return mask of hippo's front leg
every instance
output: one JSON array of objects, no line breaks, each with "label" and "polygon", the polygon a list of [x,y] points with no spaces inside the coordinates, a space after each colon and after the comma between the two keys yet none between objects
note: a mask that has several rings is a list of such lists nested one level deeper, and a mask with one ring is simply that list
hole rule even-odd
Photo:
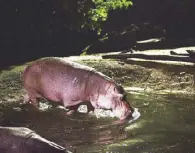
[{"label": "hippo's front leg", "polygon": [[100,109],[100,107],[97,103],[97,101],[91,101],[91,105],[92,105],[94,109]]}]

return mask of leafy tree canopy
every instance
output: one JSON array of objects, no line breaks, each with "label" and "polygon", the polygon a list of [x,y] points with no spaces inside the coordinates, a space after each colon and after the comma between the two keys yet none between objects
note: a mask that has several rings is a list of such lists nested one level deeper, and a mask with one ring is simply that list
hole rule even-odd
[{"label": "leafy tree canopy", "polygon": [[86,27],[85,26],[89,27],[94,30],[97,29],[99,34],[101,31],[101,24],[107,20],[109,12],[113,10],[120,9],[126,9],[131,6],[133,5],[132,1],[128,0],[92,0],[92,6],[87,10],[89,11],[83,14],[83,15],[87,17],[82,25],[82,27]]}]

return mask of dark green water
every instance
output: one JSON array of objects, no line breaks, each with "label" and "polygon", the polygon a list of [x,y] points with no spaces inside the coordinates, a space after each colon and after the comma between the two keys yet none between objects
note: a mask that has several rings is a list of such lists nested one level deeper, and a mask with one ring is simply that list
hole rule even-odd
[{"label": "dark green water", "polygon": [[40,111],[24,108],[22,109],[18,106],[8,106],[0,109],[0,124],[6,126],[24,126],[36,131],[37,133],[46,138],[72,150],[76,149],[76,153],[195,153],[195,97],[186,98],[182,98],[177,95],[151,95],[133,94],[129,95],[129,99],[136,108],[138,108],[141,115],[138,119],[128,125],[113,126],[109,124],[116,118],[108,118],[110,117],[96,119],[96,117],[86,114],[82,114],[78,113],[70,117],[66,117],[63,109],[57,108],[52,108]]}]

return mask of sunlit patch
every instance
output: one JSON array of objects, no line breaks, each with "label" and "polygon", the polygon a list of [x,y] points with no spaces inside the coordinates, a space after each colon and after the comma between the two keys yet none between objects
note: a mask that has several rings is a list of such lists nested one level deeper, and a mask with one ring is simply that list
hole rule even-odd
[{"label": "sunlit patch", "polygon": [[131,131],[137,129],[144,129],[142,128],[148,124],[153,123],[153,121],[151,120],[142,120],[144,119],[140,120],[139,122],[132,123],[134,124],[129,124],[129,125],[125,127],[125,131]]},{"label": "sunlit patch", "polygon": [[95,109],[94,112],[94,113],[97,118],[106,117],[111,117],[111,118],[115,117],[115,116],[111,110]]},{"label": "sunlit patch", "polygon": [[40,101],[39,106],[39,110],[42,111],[47,111],[51,106],[50,105],[46,103],[41,103]]},{"label": "sunlit patch", "polygon": [[83,113],[87,113],[88,111],[87,106],[85,105],[80,105],[78,109],[78,112]]},{"label": "sunlit patch", "polygon": [[121,143],[117,143],[111,144],[107,147],[109,148],[110,146],[111,148],[114,147],[129,146],[129,144],[133,144],[140,143],[144,142],[144,140],[139,138],[135,139],[133,139],[122,141]]},{"label": "sunlit patch", "polygon": [[108,117],[112,118],[115,117],[115,116],[111,110],[97,109],[95,109],[94,112],[89,112],[89,115],[94,116],[97,118],[104,118]]},{"label": "sunlit patch", "polygon": [[135,123],[133,124],[132,124],[126,127],[125,129],[126,131],[136,129],[140,127],[140,124],[136,123]]},{"label": "sunlit patch", "polygon": [[[23,110],[19,107],[13,107],[13,110],[18,111],[20,111]],[[0,114],[0,116],[1,116],[1,115]]]}]

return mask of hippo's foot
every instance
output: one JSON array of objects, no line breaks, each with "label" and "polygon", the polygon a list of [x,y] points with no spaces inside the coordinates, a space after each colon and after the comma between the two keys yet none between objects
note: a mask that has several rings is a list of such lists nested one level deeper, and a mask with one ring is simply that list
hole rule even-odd
[{"label": "hippo's foot", "polygon": [[32,104],[37,110],[39,108],[39,104],[36,97],[31,97],[27,94],[25,95],[24,96],[23,103],[21,104],[29,104],[27,103]]}]

